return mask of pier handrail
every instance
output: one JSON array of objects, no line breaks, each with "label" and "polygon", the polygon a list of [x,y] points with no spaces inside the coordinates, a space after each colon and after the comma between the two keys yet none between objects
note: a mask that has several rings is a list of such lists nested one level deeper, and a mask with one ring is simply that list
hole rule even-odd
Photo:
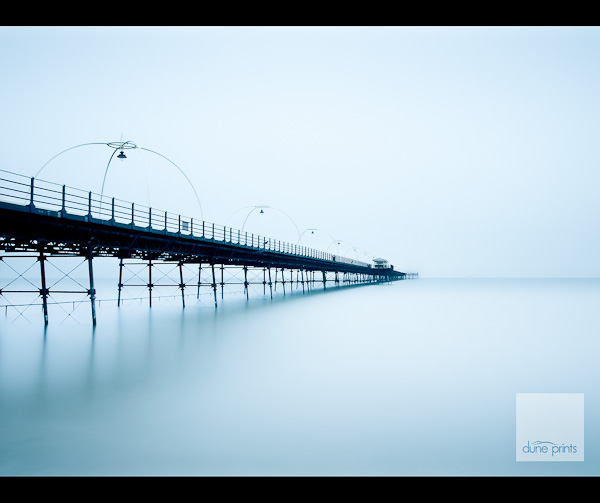
[{"label": "pier handrail", "polygon": [[237,246],[274,252],[333,262],[356,265],[370,268],[371,265],[357,260],[244,231],[171,212],[165,211],[104,195],[0,169],[0,201],[24,207],[29,207],[30,211],[41,210],[58,212],[60,216],[76,215],[86,217],[91,221],[101,222],[109,225],[130,226],[134,229],[204,240],[219,241]]}]

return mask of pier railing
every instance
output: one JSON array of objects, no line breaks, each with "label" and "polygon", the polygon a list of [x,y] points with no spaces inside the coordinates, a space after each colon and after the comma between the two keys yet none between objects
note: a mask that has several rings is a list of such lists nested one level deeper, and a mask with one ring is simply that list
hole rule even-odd
[{"label": "pier railing", "polygon": [[41,210],[57,212],[61,216],[67,218],[72,215],[86,218],[90,221],[100,222],[110,225],[129,226],[133,229],[141,229],[155,233],[188,237],[194,239],[216,241],[244,247],[322,260],[368,267],[372,265],[357,260],[263,236],[170,212],[56,183],[6,171],[0,169],[0,200],[12,204],[30,208],[30,210]]}]

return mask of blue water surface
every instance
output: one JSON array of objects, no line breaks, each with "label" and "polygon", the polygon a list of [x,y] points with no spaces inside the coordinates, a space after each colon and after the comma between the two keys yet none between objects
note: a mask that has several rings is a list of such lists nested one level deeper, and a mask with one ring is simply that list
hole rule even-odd
[{"label": "blue water surface", "polygon": [[[99,286],[99,297],[106,299],[97,306],[98,324],[92,327],[88,300],[80,304],[51,306],[49,327],[44,328],[40,307],[8,308],[0,313],[0,475],[599,475],[600,388],[597,362],[600,351],[600,279],[422,279],[389,284],[323,289],[317,283],[309,294],[296,285],[284,295],[279,284],[273,300],[255,285],[248,301],[240,285],[225,293],[215,311],[212,291],[204,289],[199,299],[190,290],[184,310],[176,287],[173,296],[155,300],[150,310],[147,300],[128,300],[117,309],[115,281]],[[585,462],[522,462],[515,460],[515,394],[572,392],[585,393]]]}]

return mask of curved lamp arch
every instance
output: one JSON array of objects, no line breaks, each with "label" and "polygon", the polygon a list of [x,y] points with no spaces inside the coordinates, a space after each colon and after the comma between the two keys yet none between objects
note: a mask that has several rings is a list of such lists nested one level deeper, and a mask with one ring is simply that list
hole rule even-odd
[{"label": "curved lamp arch", "polygon": [[348,255],[348,253],[351,249],[356,255],[355,261],[356,259],[357,261],[359,256],[358,253],[359,248],[357,247],[351,246],[345,253],[345,255]]},{"label": "curved lamp arch", "polygon": [[50,162],[64,153],[73,149],[85,146],[94,145],[106,145],[114,149],[110,157],[104,173],[100,197],[101,202],[108,171],[111,163],[117,151],[122,150],[118,157],[123,159],[126,158],[123,150],[134,149],[139,149],[144,163],[144,168],[146,172],[146,182],[148,194],[148,199],[150,199],[149,194],[149,184],[146,160],[141,151],[147,151],[159,156],[171,163],[184,177],[193,191],[197,201],[202,219],[204,220],[202,208],[198,194],[190,179],[181,168],[170,159],[163,155],[157,152],[147,148],[141,147],[130,141],[121,141],[117,142],[93,142],[72,146],[60,152],[47,161],[38,171],[35,175],[36,178]]},{"label": "curved lamp arch", "polygon": [[339,246],[343,243],[349,244],[351,248],[354,248],[354,246],[350,243],[344,240],[338,239],[333,239],[331,243],[329,245],[326,250],[327,253],[332,244],[335,244],[337,249],[339,255]]},{"label": "curved lamp arch", "polygon": [[305,229],[300,235],[298,240],[296,244],[299,245],[302,237],[306,232],[310,231],[314,234],[315,231],[322,232],[326,234],[332,241],[335,241],[335,239],[327,232],[321,229],[315,228],[307,228],[309,229]]},{"label": "curved lamp arch", "polygon": [[[135,143],[128,141],[124,142],[115,142],[107,143],[108,146],[115,149],[111,155],[108,162],[104,175],[101,189],[100,200],[100,206],[102,203],[104,189],[109,167],[112,160],[118,149],[122,150],[118,157],[123,161],[126,157],[123,150],[128,149],[133,149],[138,147]],[[148,173],[146,161],[143,155],[142,156],[146,178],[146,186],[147,190],[148,202],[149,206],[151,206],[150,197],[150,193]]]},{"label": "curved lamp arch", "polygon": [[363,254],[367,256],[367,260],[373,260],[371,259],[375,257],[370,254],[370,253],[366,251],[363,251],[358,255],[357,260],[360,260],[360,258]]},{"label": "curved lamp arch", "polygon": [[229,215],[225,221],[225,222],[226,227],[228,223],[235,214],[245,209],[252,208],[256,208],[256,206],[246,206],[239,208]]},{"label": "curved lamp arch", "polygon": [[38,171],[38,172],[33,176],[37,178],[38,176],[45,167],[53,160],[57,157],[66,152],[73,149],[85,146],[92,145],[108,145],[107,143],[93,142],[91,143],[86,143],[70,147],[62,151],[55,155],[46,162]]},{"label": "curved lamp arch", "polygon": [[240,231],[243,231],[247,221],[251,214],[255,211],[259,209],[264,213],[262,210],[265,209],[272,209],[278,211],[283,214],[287,218],[288,218],[295,228],[299,236],[300,234],[299,229],[295,221],[286,213],[278,208],[272,206],[266,205],[260,205],[256,206],[248,206],[241,208],[232,214],[229,218],[239,211],[248,208],[252,208],[248,213],[245,218],[242,226]]},{"label": "curved lamp arch", "polygon": [[199,206],[202,219],[204,220],[200,199],[191,181],[182,169],[178,166],[171,160],[165,156],[159,153],[149,149],[142,147],[138,147],[141,149],[155,154],[163,158],[172,164],[185,178],[192,189],[197,200]]}]

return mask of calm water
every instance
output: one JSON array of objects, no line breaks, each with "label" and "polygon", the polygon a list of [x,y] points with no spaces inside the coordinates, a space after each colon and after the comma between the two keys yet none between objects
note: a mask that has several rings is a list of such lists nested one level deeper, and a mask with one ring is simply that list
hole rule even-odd
[{"label": "calm water", "polygon": [[[600,380],[597,361],[600,353],[600,280],[419,280],[314,292],[303,296],[300,290],[263,298],[261,289],[248,302],[242,294],[227,294],[216,312],[208,292],[198,302],[192,294],[184,311],[177,296],[154,303],[152,310],[142,301],[128,301],[118,310],[113,302],[102,302],[98,308],[98,325],[93,331],[89,318],[89,305],[53,307],[49,327],[44,330],[39,308],[28,308],[21,317],[13,309],[0,313],[0,475],[527,475],[532,474],[599,475]],[[585,462],[521,463],[515,461],[515,394],[525,392],[585,392]],[[115,298],[113,283],[101,288],[101,296]]]}]

